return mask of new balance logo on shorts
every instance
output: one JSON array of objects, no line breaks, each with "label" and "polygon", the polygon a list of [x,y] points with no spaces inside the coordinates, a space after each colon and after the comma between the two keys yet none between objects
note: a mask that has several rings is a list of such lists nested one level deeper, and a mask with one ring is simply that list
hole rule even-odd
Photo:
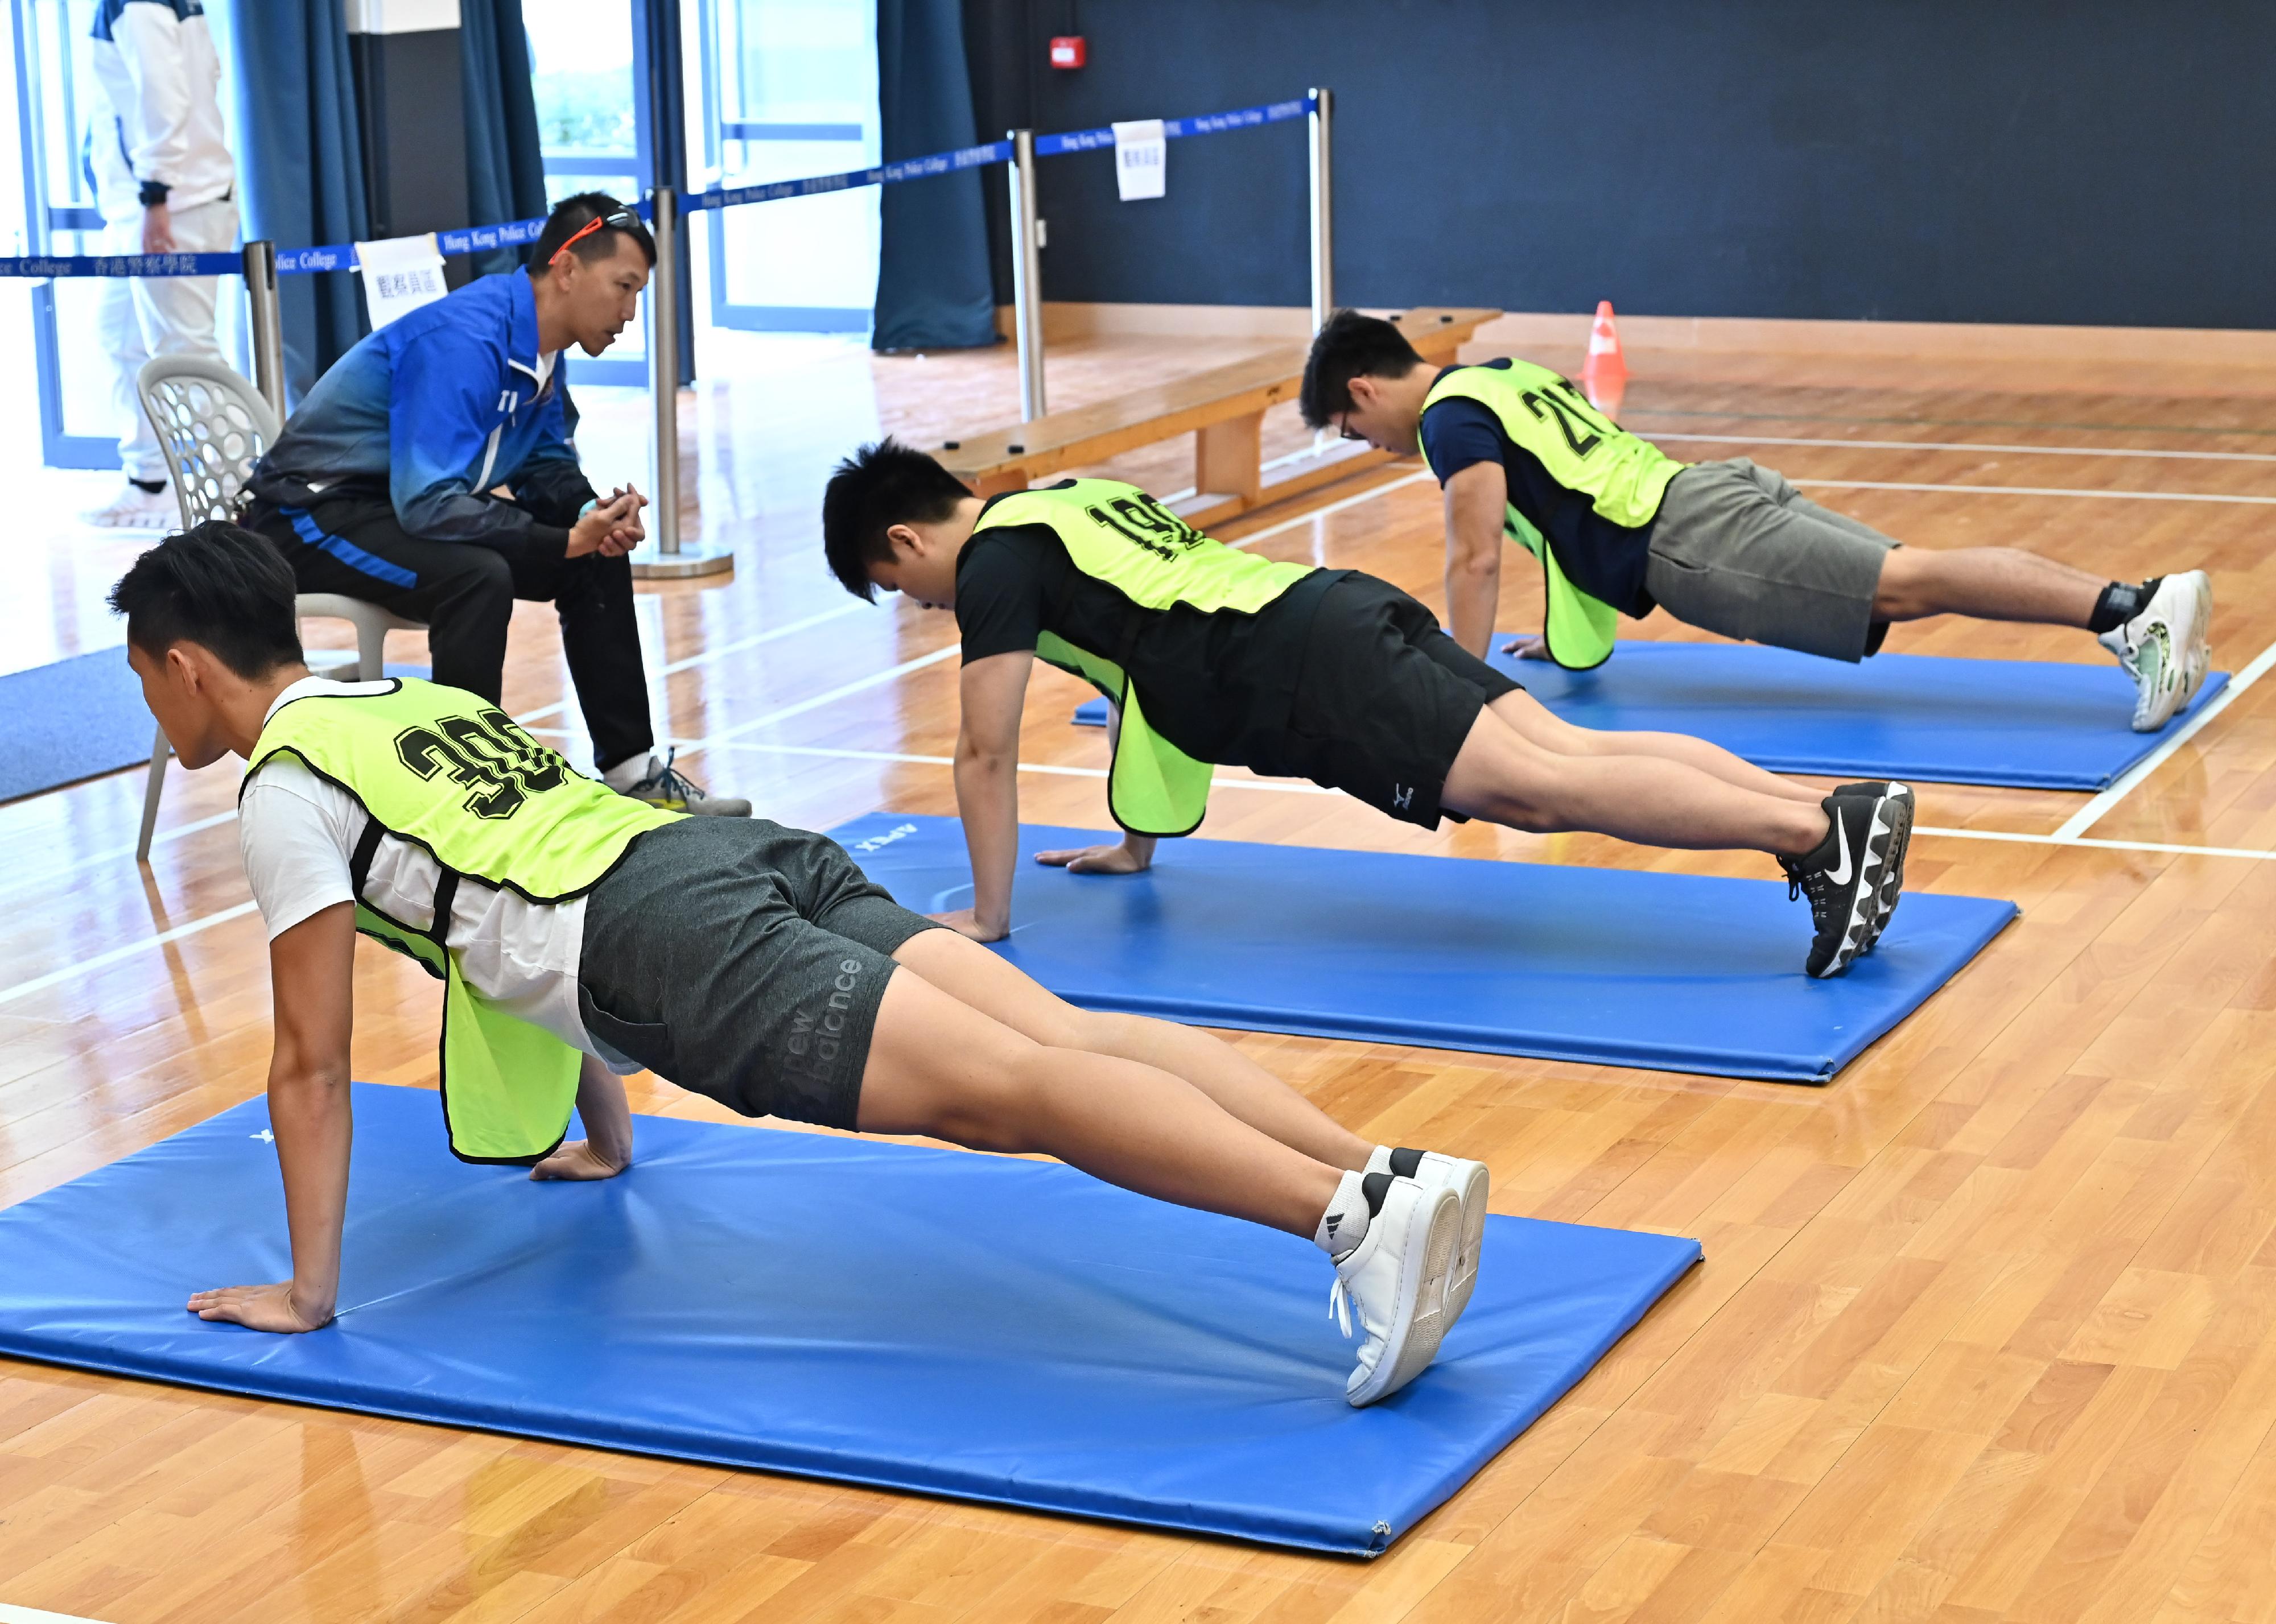
[{"label": "new balance logo on shorts", "polygon": [[819,1015],[807,1009],[794,1010],[784,1070],[801,1074],[826,1082],[832,1080],[844,1047],[845,1014],[850,1008],[861,966],[861,961],[850,957],[840,961],[829,996]]},{"label": "new balance logo on shorts", "polygon": [[1400,811],[1410,810],[1414,787],[1402,787],[1394,783],[1392,787],[1392,802],[1395,808]]}]

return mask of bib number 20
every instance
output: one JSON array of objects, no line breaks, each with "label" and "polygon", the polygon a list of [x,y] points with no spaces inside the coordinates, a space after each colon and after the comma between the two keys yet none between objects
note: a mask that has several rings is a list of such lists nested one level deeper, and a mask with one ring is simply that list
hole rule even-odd
[{"label": "bib number 20", "polygon": [[1544,391],[1525,390],[1520,397],[1537,421],[1554,421],[1574,457],[1586,457],[1617,429],[1590,409],[1582,393],[1567,381],[1561,379]]}]

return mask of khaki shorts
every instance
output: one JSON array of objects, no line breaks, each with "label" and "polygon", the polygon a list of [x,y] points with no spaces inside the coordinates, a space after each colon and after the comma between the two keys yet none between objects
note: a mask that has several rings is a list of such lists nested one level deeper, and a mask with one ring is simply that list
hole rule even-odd
[{"label": "khaki shorts", "polygon": [[1742,457],[1695,465],[1674,476],[1651,531],[1644,585],[1657,604],[1679,621],[1723,635],[1855,663],[1878,650],[1887,629],[1871,615],[1882,567],[1897,542],[1862,523],[1812,503],[1779,474]]}]

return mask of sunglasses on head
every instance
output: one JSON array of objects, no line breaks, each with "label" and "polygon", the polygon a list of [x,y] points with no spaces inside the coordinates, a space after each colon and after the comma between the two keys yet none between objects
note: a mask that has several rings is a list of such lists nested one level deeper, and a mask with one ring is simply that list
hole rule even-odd
[{"label": "sunglasses on head", "polygon": [[558,262],[578,242],[604,228],[635,230],[640,229],[641,222],[632,210],[621,208],[608,214],[596,217],[579,229],[557,249],[548,261],[549,267]]}]

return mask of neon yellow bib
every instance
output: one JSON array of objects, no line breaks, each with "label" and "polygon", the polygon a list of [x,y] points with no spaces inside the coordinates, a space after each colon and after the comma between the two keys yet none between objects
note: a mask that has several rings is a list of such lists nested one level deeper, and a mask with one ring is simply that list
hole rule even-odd
[{"label": "neon yellow bib", "polygon": [[[975,530],[1043,524],[1058,535],[1074,567],[1149,610],[1164,611],[1181,606],[1209,613],[1256,614],[1314,571],[1312,566],[1270,561],[1225,545],[1194,529],[1140,488],[1112,480],[1074,480],[1054,487],[1001,496],[990,503]],[[1150,729],[1141,695],[1116,661],[1047,631],[1039,638],[1036,657],[1088,680],[1119,708],[1120,722],[1109,777],[1110,810],[1119,826],[1136,835],[1175,836],[1191,833],[1205,815],[1213,764],[1194,760]]]},{"label": "neon yellow bib", "polygon": [[[1445,373],[1428,392],[1422,410],[1451,397],[1475,399],[1494,412],[1508,439],[1537,458],[1558,484],[1587,496],[1598,516],[1627,528],[1642,528],[1656,517],[1669,482],[1685,465],[1597,412],[1579,389],[1551,369],[1514,359],[1505,365],[1460,366]],[[1513,504],[1506,508],[1505,533],[1528,548],[1543,564],[1547,606],[1544,637],[1551,657],[1567,668],[1588,668],[1600,664],[1612,653],[1618,611],[1570,583],[1545,538]]]},{"label": "neon yellow bib", "polygon": [[[675,818],[582,777],[496,707],[467,692],[419,681],[401,681],[383,694],[309,694],[289,702],[270,716],[253,752],[248,773],[286,753],[357,799],[369,820],[351,865],[357,930],[414,959],[445,985],[439,1076],[451,1151],[466,1161],[527,1164],[550,1153],[564,1137],[574,1101],[580,1054],[558,1038],[490,1004],[465,983],[447,940],[451,901],[461,879],[471,879],[542,903],[564,902],[591,888],[614,867],[635,836]],[[428,850],[441,869],[429,926],[424,929],[379,912],[362,899],[369,868],[382,839],[390,835]]]}]

